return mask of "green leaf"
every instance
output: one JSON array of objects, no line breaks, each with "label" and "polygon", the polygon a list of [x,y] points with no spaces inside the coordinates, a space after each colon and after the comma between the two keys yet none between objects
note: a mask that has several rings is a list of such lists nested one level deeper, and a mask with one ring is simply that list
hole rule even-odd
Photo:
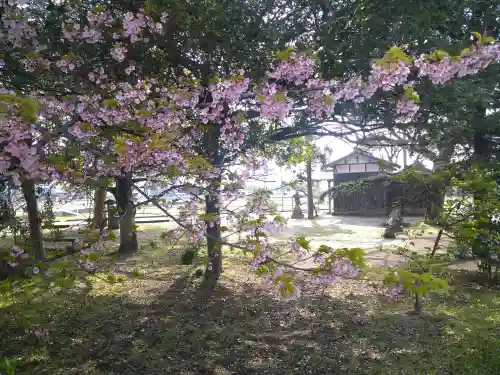
[{"label": "green leaf", "polygon": [[401,61],[406,63],[410,63],[414,60],[404,52],[401,47],[395,46],[394,46],[389,49],[381,59],[376,59],[374,63],[384,65],[388,64]]},{"label": "green leaf", "polygon": [[0,362],[0,370],[7,375],[15,375],[15,367],[13,363],[6,357],[3,357]]},{"label": "green leaf", "polygon": [[475,31],[474,30],[471,34],[476,37],[480,42],[482,38],[482,34],[479,32]]},{"label": "green leaf", "polygon": [[411,100],[416,104],[419,104],[420,102],[420,98],[418,94],[419,93],[416,93],[412,87],[407,87],[404,92],[404,96]]},{"label": "green leaf", "polygon": [[136,279],[140,277],[141,275],[139,271],[137,270],[139,269],[134,269],[132,273],[132,278]]},{"label": "green leaf", "polygon": [[87,255],[87,259],[91,261],[95,261],[99,259],[101,255],[97,253],[91,253]]},{"label": "green leaf", "polygon": [[92,9],[94,13],[98,13],[106,11],[106,6],[101,4],[94,6],[94,8]]},{"label": "green leaf", "polygon": [[484,35],[479,32],[472,32],[472,35],[476,37],[478,40],[479,44],[484,45],[490,44],[495,42],[497,40],[493,37],[489,37],[491,36]]},{"label": "green leaf", "polygon": [[256,271],[258,275],[263,275],[268,273],[269,271],[268,267],[265,265],[260,265],[257,269]]},{"label": "green leaf", "polygon": [[284,61],[289,59],[292,53],[293,52],[295,51],[295,47],[288,47],[287,49],[280,51],[279,51],[275,53],[275,57],[280,61]]},{"label": "green leaf", "polygon": [[110,109],[118,108],[119,106],[118,102],[114,99],[108,98],[103,101],[104,107]]},{"label": "green leaf", "polygon": [[306,237],[301,236],[296,238],[296,243],[306,250],[310,250],[310,241],[305,238]]},{"label": "green leaf", "polygon": [[27,97],[20,99],[21,114],[23,118],[26,122],[36,122],[38,113],[40,107],[39,103],[36,99]]},{"label": "green leaf", "polygon": [[449,53],[448,53],[445,51],[437,49],[430,54],[426,56],[429,60],[437,62],[442,60],[445,57],[450,57]]},{"label": "green leaf", "polygon": [[329,246],[325,245],[321,245],[318,250],[318,253],[328,253],[332,250],[331,249]]},{"label": "green leaf", "polygon": [[31,58],[36,58],[40,56],[40,52],[36,51],[28,51],[30,52],[26,53],[26,57]]},{"label": "green leaf", "polygon": [[15,103],[19,101],[19,99],[16,95],[6,94],[0,94],[0,100],[7,103]]},{"label": "green leaf", "polygon": [[485,45],[494,43],[496,40],[496,38],[488,36],[483,36],[482,44],[486,44]]}]

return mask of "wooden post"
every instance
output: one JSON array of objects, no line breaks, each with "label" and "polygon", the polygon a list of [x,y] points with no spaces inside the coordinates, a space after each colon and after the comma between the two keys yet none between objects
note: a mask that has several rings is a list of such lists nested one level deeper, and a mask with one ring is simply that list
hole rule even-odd
[{"label": "wooden post", "polygon": [[93,219],[92,228],[101,228],[105,226],[104,219],[104,213],[106,197],[107,192],[105,187],[97,187],[94,192],[94,206]]},{"label": "wooden post", "polygon": [[331,188],[331,180],[328,180],[328,212],[330,214],[332,214],[332,209],[331,204],[332,202],[331,197],[332,195],[330,190]]},{"label": "wooden post", "polygon": [[308,159],[306,164],[307,176],[307,205],[308,219],[311,220],[315,218],[314,209],[313,189],[312,170],[312,160]]},{"label": "wooden post", "polygon": [[119,229],[119,215],[118,215],[116,206],[115,201],[111,200],[109,200],[105,203],[107,203],[107,226],[108,230],[114,230]]}]

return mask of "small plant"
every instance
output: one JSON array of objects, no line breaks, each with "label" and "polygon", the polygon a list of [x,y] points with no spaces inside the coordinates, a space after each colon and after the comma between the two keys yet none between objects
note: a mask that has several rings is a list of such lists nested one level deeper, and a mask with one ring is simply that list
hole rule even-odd
[{"label": "small plant", "polygon": [[186,248],[185,248],[183,253],[181,257],[181,264],[186,265],[194,264],[193,263],[194,259],[197,257],[200,249],[199,247],[191,246]]},{"label": "small plant", "polygon": [[431,293],[442,292],[448,292],[448,284],[446,280],[435,277],[432,273],[428,272],[420,274],[403,269],[398,269],[400,270],[393,271],[386,276],[384,283],[391,288],[390,294],[395,294],[405,290],[409,291],[414,296],[414,308],[413,312],[419,315],[422,309],[421,300],[422,297],[428,297]]},{"label": "small plant", "polygon": [[5,357],[1,357],[0,360],[0,375],[15,375],[15,367],[13,363],[7,358]]},{"label": "small plant", "polygon": [[[435,244],[434,249],[426,248],[428,252],[423,254],[410,250],[409,246],[416,246],[412,240],[407,246],[397,248],[394,253],[402,256],[406,258],[406,264],[404,268],[396,269],[391,269],[384,279],[384,284],[389,287],[389,296],[394,296],[405,290],[409,292],[414,298],[414,308],[413,313],[420,314],[422,308],[421,301],[422,297],[428,297],[431,293],[448,292],[448,282],[442,277],[446,275],[446,268],[444,265],[447,255],[436,254],[436,250],[440,239],[440,233]],[[422,236],[424,232],[422,225],[414,230],[407,232],[411,239]]]}]

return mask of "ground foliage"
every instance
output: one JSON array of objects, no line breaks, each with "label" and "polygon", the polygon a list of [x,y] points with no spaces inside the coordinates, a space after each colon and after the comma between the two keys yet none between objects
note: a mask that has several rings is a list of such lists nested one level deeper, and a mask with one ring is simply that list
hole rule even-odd
[{"label": "ground foliage", "polygon": [[255,287],[255,282],[241,267],[238,258],[228,257],[227,269],[217,290],[208,291],[192,274],[197,265],[179,266],[180,250],[165,253],[165,249],[144,247],[137,257],[119,260],[117,265],[124,274],[137,267],[141,274],[137,279],[125,283],[111,284],[96,277],[90,277],[76,288],[48,294],[42,298],[3,301],[0,310],[2,316],[0,345],[17,370],[16,374],[136,374],[143,371],[152,374],[281,374],[291,372],[310,374],[357,374],[364,375],[389,374],[484,375],[497,374],[500,367],[498,351],[500,294],[457,275],[450,295],[424,302],[426,313],[422,316],[407,315],[413,301],[406,296],[390,299],[373,295],[377,285],[350,281],[319,291],[314,289],[299,303],[285,303],[274,300]]}]

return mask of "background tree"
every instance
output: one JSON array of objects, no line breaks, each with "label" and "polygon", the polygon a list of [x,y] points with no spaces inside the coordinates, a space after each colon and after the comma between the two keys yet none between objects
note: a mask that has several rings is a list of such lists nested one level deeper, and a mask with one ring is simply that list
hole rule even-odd
[{"label": "background tree", "polygon": [[312,137],[300,137],[287,140],[271,142],[265,146],[264,154],[268,157],[275,161],[278,166],[290,168],[297,172],[296,176],[293,180],[286,183],[286,185],[301,192],[307,196],[308,219],[314,219],[317,215],[318,210],[314,203],[315,195],[314,189],[313,172],[314,168],[319,165],[324,166],[332,151],[328,147],[321,149],[316,143],[316,138]]}]

